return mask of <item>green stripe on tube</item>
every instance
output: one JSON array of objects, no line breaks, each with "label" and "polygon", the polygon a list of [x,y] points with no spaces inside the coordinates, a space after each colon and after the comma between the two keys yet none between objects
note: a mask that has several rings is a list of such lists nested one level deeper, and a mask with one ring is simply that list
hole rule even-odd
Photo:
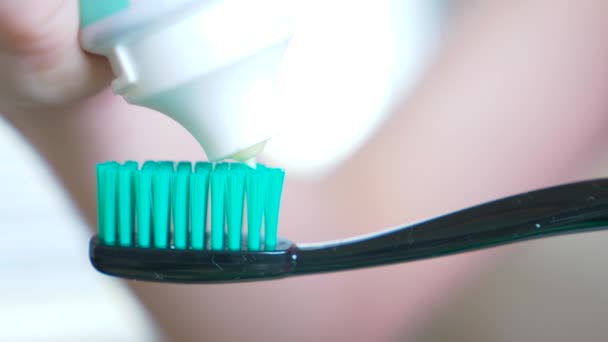
[{"label": "green stripe on tube", "polygon": [[227,178],[227,224],[228,246],[228,250],[241,250],[242,223],[243,219],[244,189],[246,171],[242,170],[231,170]]},{"label": "green stripe on tube", "polygon": [[264,214],[264,242],[265,250],[273,250],[276,248],[278,231],[278,221],[280,209],[281,196],[284,179],[284,171],[280,169],[266,169],[267,188],[266,199]]},{"label": "green stripe on tube", "polygon": [[210,241],[212,250],[223,250],[224,231],[225,203],[226,172],[222,171],[215,171],[210,174],[211,194],[211,232]]},{"label": "green stripe on tube", "polygon": [[205,246],[205,234],[207,222],[207,201],[209,186],[209,171],[203,168],[197,169],[197,171],[191,175],[190,179],[191,217],[191,245],[193,249],[202,250]]},{"label": "green stripe on tube", "polygon": [[80,27],[83,28],[119,12],[129,8],[129,0],[79,0],[80,20]]}]

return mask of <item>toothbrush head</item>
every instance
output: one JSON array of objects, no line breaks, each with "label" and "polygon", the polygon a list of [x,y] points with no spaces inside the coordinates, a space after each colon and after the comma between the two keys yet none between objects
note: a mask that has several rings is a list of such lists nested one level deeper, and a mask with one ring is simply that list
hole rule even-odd
[{"label": "toothbrush head", "polygon": [[[165,262],[180,260],[182,268],[189,264],[208,265],[217,271],[221,260],[228,260],[239,255],[223,267],[242,266],[247,264],[250,253],[261,252],[272,260],[285,256],[291,245],[286,242],[279,242],[277,236],[279,212],[284,175],[284,171],[276,168],[269,168],[259,164],[254,170],[240,163],[217,163],[199,162],[195,164],[188,162],[146,161],[140,169],[136,162],[131,161],[121,164],[113,161],[97,165],[98,193],[98,234],[91,242],[91,261],[101,271],[116,270],[118,260],[124,265],[123,256],[128,255],[131,266],[139,263],[138,271],[155,269],[150,275],[161,275],[162,264],[156,256],[169,253],[170,257]],[[243,221],[246,221],[246,235],[243,230]],[[175,280],[188,278],[181,274]]]}]

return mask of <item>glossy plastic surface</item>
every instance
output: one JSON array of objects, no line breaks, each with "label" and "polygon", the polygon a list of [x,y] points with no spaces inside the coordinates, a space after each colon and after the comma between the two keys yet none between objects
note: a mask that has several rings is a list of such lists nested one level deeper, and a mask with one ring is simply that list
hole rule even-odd
[{"label": "glossy plastic surface", "polygon": [[213,282],[231,282],[270,279],[285,276],[337,271],[390,264],[452,254],[532,239],[593,230],[605,229],[608,224],[608,179],[600,179],[566,185],[525,193],[491,202],[407,226],[368,236],[336,242],[297,246],[285,241],[280,241],[275,251],[210,251],[146,249],[114,247],[99,245],[95,237],[91,242],[91,260],[97,269],[108,274],[133,279],[172,282],[204,283]]},{"label": "glossy plastic surface", "polygon": [[101,244],[95,236],[90,242],[90,259],[95,268],[103,273],[128,279],[150,281],[184,283],[201,283],[234,282],[258,279],[271,279],[285,276],[292,273],[294,264],[293,259],[293,253],[295,246],[289,241],[280,241],[275,250],[271,251],[248,251],[244,250],[238,252],[226,250],[164,249],[149,248],[119,247]]},{"label": "glossy plastic surface", "polygon": [[518,195],[466,209],[409,226],[380,233],[373,236],[328,244],[304,246],[299,247],[298,262],[294,272],[298,274],[318,273],[403,262],[463,252],[532,239],[586,231],[606,229],[608,225],[608,180],[604,179],[556,187]]}]

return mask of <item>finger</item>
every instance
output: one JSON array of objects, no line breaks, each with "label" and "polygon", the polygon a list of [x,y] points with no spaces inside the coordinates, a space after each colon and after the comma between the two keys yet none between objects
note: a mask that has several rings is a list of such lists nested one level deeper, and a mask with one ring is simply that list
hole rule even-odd
[{"label": "finger", "polygon": [[2,73],[11,87],[4,95],[14,93],[7,99],[20,107],[32,107],[59,106],[70,103],[97,92],[109,83],[112,76],[111,69],[108,62],[105,58],[86,53],[80,47],[78,39],[79,22],[78,13],[78,4],[75,0],[53,1],[22,0],[18,2],[10,0],[0,0],[0,56],[5,61]]},{"label": "finger", "polygon": [[0,49],[8,49],[12,51],[20,52],[29,50],[33,48],[39,48],[39,45],[49,40],[49,37],[60,37],[71,26],[69,20],[61,22],[59,20],[71,19],[77,22],[77,18],[66,18],[66,14],[73,15],[78,15],[66,12],[71,7],[76,6],[76,0],[0,0]]}]

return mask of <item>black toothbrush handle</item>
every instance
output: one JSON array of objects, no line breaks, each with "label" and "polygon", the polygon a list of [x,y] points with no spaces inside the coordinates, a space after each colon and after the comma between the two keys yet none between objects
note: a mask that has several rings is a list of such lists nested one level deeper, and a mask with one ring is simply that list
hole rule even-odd
[{"label": "black toothbrush handle", "polygon": [[585,231],[605,229],[608,224],[608,179],[598,179],[548,188],[521,194],[483,204],[429,220],[369,236],[337,242],[299,246],[294,256],[295,266],[292,271],[294,275],[337,271],[409,261],[473,250],[532,239]]}]

